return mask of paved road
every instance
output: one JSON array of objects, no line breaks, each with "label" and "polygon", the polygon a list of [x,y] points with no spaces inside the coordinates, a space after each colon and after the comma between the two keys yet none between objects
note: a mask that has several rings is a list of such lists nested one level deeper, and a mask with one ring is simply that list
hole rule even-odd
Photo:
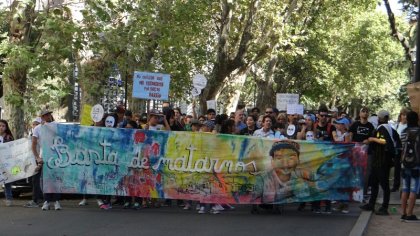
[{"label": "paved road", "polygon": [[250,206],[239,206],[235,210],[216,215],[207,214],[199,215],[194,210],[188,211],[178,207],[164,207],[157,209],[125,210],[118,206],[110,210],[100,210],[92,199],[90,205],[82,207],[77,206],[77,200],[68,200],[62,202],[63,211],[51,211],[42,212],[40,208],[36,209],[28,209],[21,207],[24,201],[15,201],[13,207],[5,207],[2,200],[0,207],[0,235],[58,235],[62,236],[83,235],[119,235],[180,235],[184,236],[191,235],[227,235],[231,236],[238,235],[244,236],[249,235],[255,236],[266,235],[306,235],[310,236],[323,235],[348,235],[360,215],[357,203],[352,204],[349,214],[334,213],[330,215],[317,215],[309,211],[298,212],[295,205],[286,206],[284,213],[280,215],[265,211],[257,215],[250,214]]}]

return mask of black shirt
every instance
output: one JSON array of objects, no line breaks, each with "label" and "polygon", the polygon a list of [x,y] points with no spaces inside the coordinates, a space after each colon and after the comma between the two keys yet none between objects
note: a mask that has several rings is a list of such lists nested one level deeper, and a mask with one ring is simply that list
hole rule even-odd
[{"label": "black shirt", "polygon": [[362,142],[372,136],[375,129],[373,125],[369,122],[368,122],[365,124],[363,124],[359,121],[357,121],[350,126],[349,130],[353,135],[352,141],[357,142]]},{"label": "black shirt", "polygon": [[328,141],[332,141],[333,139],[332,132],[336,130],[335,126],[330,123],[326,123],[328,124],[322,127],[318,124],[316,125],[317,137],[318,140]]}]

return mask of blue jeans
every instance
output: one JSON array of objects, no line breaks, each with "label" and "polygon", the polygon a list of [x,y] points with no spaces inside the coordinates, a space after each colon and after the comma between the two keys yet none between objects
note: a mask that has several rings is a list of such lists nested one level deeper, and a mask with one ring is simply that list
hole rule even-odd
[{"label": "blue jeans", "polygon": [[8,184],[4,184],[5,188],[4,191],[5,191],[4,195],[5,193],[6,200],[11,200],[13,199],[12,188],[12,183],[6,183]]}]

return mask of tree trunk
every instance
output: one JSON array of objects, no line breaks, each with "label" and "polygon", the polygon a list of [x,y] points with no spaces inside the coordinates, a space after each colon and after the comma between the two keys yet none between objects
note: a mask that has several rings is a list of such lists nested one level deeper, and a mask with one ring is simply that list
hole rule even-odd
[{"label": "tree trunk", "polygon": [[[14,135],[15,139],[24,137],[25,131],[25,114],[23,108],[24,101],[23,100],[23,96],[26,91],[26,71],[15,71],[14,73],[15,77],[9,78],[5,78],[3,82],[5,99],[5,116],[8,121],[13,135]],[[12,101],[8,99],[17,99]]]}]

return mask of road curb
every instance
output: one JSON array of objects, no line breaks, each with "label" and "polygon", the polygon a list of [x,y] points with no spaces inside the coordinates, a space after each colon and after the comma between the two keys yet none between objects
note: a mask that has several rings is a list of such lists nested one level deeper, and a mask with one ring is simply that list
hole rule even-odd
[{"label": "road curb", "polygon": [[349,236],[361,236],[364,234],[373,212],[371,211],[362,211],[356,223],[350,232]]}]

